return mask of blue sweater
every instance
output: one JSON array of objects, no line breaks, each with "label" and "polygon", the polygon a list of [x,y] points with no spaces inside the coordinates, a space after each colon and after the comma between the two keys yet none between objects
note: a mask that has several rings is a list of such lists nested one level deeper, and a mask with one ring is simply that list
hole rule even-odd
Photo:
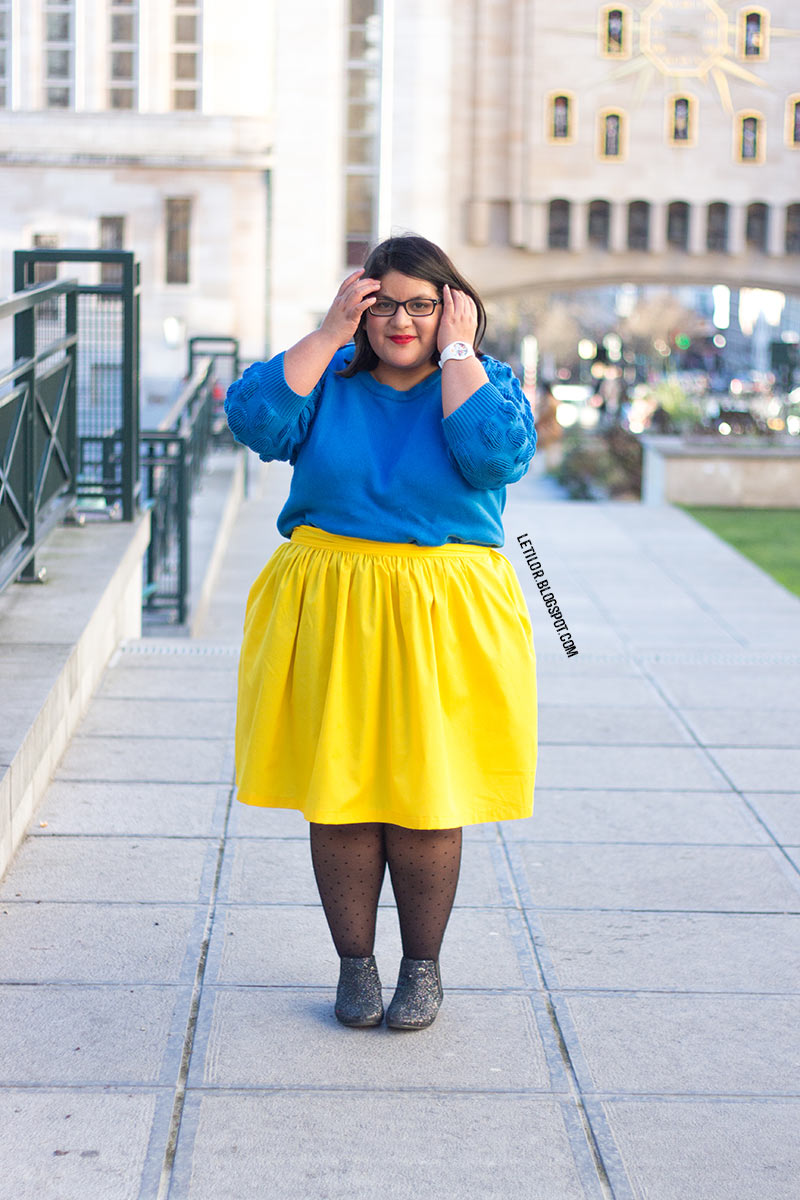
[{"label": "blue sweater", "polygon": [[373,540],[434,546],[454,541],[501,547],[505,542],[501,516],[506,503],[506,485],[521,480],[535,451],[537,437],[530,405],[510,367],[484,354],[480,359],[490,380],[447,417],[442,416],[441,369],[404,392],[379,383],[366,370],[346,379],[334,374],[353,358],[352,344],[339,350],[314,389],[303,397],[286,384],[282,352],[269,361],[254,363],[228,390],[224,409],[235,440],[252,448],[263,461],[284,460],[294,467],[289,497],[277,519],[277,530],[288,539],[294,526],[308,524],[336,534]]}]

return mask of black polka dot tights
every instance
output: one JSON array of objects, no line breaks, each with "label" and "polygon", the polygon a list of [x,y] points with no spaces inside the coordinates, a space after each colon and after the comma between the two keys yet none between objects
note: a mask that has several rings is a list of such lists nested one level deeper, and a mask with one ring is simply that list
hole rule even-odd
[{"label": "black polka dot tights", "polygon": [[378,903],[387,862],[397,905],[404,956],[414,959],[437,959],[455,896],[461,862],[462,828],[417,830],[391,824],[371,823],[324,825],[311,822],[310,837],[312,863],[325,914],[337,952],[342,957],[365,957],[373,954]]}]

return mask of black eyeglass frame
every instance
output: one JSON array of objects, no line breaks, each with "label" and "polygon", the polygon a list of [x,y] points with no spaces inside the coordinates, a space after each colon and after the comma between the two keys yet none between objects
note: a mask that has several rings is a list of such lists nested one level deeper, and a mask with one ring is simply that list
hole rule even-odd
[{"label": "black eyeglass frame", "polygon": [[[435,309],[437,305],[443,305],[444,301],[441,299],[435,299],[428,297],[419,297],[404,301],[398,301],[387,298],[380,299],[380,303],[389,303],[394,306],[391,312],[374,314],[372,306],[366,310],[368,315],[373,316],[379,319],[387,319],[392,317],[396,314],[398,307],[402,306],[410,317],[429,317],[435,315]],[[423,314],[417,313],[409,313],[408,304],[413,303],[418,303],[423,300],[430,303],[434,306],[431,312]]]}]

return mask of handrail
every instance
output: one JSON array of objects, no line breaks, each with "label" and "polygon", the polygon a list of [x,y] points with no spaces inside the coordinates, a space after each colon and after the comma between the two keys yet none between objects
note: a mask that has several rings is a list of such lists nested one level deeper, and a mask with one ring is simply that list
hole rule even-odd
[{"label": "handrail", "polygon": [[154,432],[167,432],[174,429],[191,406],[192,401],[196,398],[199,389],[206,383],[208,376],[214,365],[214,361],[212,357],[203,364],[198,365],[194,370],[191,376],[185,383],[169,412],[161,419]]},{"label": "handrail", "polygon": [[[77,280],[71,279],[21,288],[0,303],[0,320],[14,320],[13,363],[0,372],[0,388],[10,389],[0,400],[1,410],[17,409],[11,416],[11,434],[0,461],[0,592],[16,579],[39,579],[34,558],[46,534],[75,502],[77,471],[77,402],[78,332]],[[65,297],[64,328],[48,343],[37,348],[37,310],[48,301],[61,296]]]},{"label": "handrail", "polygon": [[11,317],[23,311],[27,311],[42,302],[56,296],[77,290],[79,286],[78,279],[73,278],[65,280],[45,283],[14,292],[8,297],[0,301],[0,319]]}]

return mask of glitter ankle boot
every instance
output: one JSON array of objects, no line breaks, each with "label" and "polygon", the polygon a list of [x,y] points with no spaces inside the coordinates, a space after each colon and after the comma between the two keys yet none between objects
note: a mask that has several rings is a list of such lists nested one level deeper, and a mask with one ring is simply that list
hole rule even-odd
[{"label": "glitter ankle boot", "polygon": [[340,962],[340,972],[335,1009],[335,1016],[343,1024],[353,1027],[366,1027],[377,1026],[382,1022],[384,1013],[381,990],[381,984],[374,956],[366,957],[341,957]]},{"label": "glitter ankle boot", "polygon": [[415,1030],[424,1028],[432,1024],[436,1017],[443,998],[443,992],[438,960],[415,960],[404,956],[401,962],[397,988],[386,1014],[386,1023],[389,1028],[401,1030]]}]

